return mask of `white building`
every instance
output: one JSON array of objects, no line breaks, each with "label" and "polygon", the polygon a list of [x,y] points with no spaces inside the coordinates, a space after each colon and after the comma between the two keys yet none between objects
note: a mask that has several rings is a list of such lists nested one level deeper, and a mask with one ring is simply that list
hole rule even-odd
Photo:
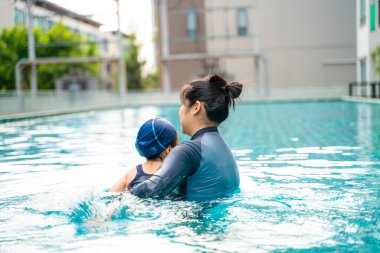
[{"label": "white building", "polygon": [[357,33],[357,81],[360,82],[375,81],[379,81],[379,78],[375,70],[375,63],[372,57],[372,54],[376,48],[380,46],[380,1],[376,0],[356,0],[357,8],[357,17],[356,21]]},{"label": "white building", "polygon": [[[58,22],[62,22],[66,26],[72,31],[82,35],[85,38],[87,38],[89,43],[96,43],[101,57],[111,57],[115,58],[119,56],[118,39],[116,32],[102,32],[100,28],[102,24],[92,19],[69,10],[51,2],[43,0],[34,0],[31,11],[33,16],[33,26],[38,27],[44,31],[48,30]],[[27,15],[27,6],[26,1],[8,0],[0,0],[0,30],[4,28],[10,28],[18,24],[23,25],[27,25],[28,20]],[[113,63],[105,62],[101,68],[101,81],[104,87],[109,88],[115,85],[115,77],[117,71]]]},{"label": "white building", "polygon": [[[44,30],[48,30],[58,22],[60,21],[71,30],[81,34],[92,42],[97,43],[100,52],[102,56],[117,56],[117,36],[107,33],[101,32],[99,28],[103,25],[96,21],[64,8],[48,1],[40,0],[35,0],[32,8],[33,18],[33,23],[34,27],[38,27]],[[26,2],[22,1],[8,0],[0,0],[0,29],[6,27],[10,28],[17,24],[27,25],[27,11]]]}]

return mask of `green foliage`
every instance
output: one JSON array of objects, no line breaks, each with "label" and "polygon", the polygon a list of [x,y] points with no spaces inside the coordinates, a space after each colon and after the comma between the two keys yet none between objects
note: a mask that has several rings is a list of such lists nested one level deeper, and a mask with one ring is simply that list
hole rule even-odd
[{"label": "green foliage", "polygon": [[375,71],[379,78],[380,76],[380,46],[378,46],[372,53],[372,58],[374,63]]},{"label": "green foliage", "polygon": [[[59,22],[48,31],[44,32],[37,28],[34,29],[36,49],[36,57],[40,58],[55,57],[84,57],[99,56],[96,44],[91,42],[84,38],[79,34],[71,31],[64,25]],[[5,28],[0,33],[0,91],[15,90],[15,67],[19,59],[28,58],[28,32],[26,26],[17,25],[10,29]],[[129,43],[125,48],[125,56],[128,88],[132,90],[150,89],[158,87],[158,71],[156,70],[142,78],[142,69],[145,65],[145,61],[139,61],[139,55],[141,46],[137,44],[136,36],[134,34],[126,36]],[[93,63],[83,63],[79,64],[44,64],[38,65],[38,89],[53,89],[55,80],[67,74],[71,74],[90,75],[94,77],[99,77],[99,64]],[[28,88],[30,79],[29,74],[31,70],[27,66],[23,71],[24,85]]]},{"label": "green foliage", "polygon": [[142,69],[145,64],[145,61],[140,61],[139,58],[140,49],[140,45],[137,44],[136,37],[134,34],[128,36],[129,44],[126,51],[125,58],[126,63],[127,75],[128,89],[135,90],[140,90],[143,88],[142,81]]},{"label": "green foliage", "polygon": [[[97,52],[96,45],[84,39],[80,34],[72,32],[65,26],[59,22],[47,32],[41,36],[40,45],[37,49],[37,57],[45,58],[46,57],[82,57],[97,56]],[[89,63],[83,63],[81,64],[66,64],[40,65],[38,72],[39,89],[50,89],[54,88],[54,80],[61,77],[66,74],[88,74],[92,76],[97,76],[98,74],[99,64]]]},{"label": "green foliage", "polygon": [[[47,32],[43,32],[37,28],[34,30],[36,49],[36,57],[80,57],[97,56],[97,49],[96,45],[87,41],[79,34],[72,32],[60,22],[59,22]],[[0,90],[15,90],[15,66],[18,61],[23,58],[28,58],[28,32],[25,26],[17,25],[10,29],[5,28],[0,33]],[[50,89],[54,88],[54,80],[66,74],[73,73],[85,73],[96,77],[99,68],[99,64],[85,63],[87,64],[60,64],[38,65],[38,79],[39,89]],[[28,69],[24,73],[24,80],[28,81]]]},{"label": "green foliage", "polygon": [[146,74],[148,75],[143,76],[142,83],[144,89],[146,90],[157,89],[159,86],[159,73],[158,68],[157,68],[152,71],[153,72]]},{"label": "green foliage", "polygon": [[22,26],[16,26],[12,29],[4,28],[0,33],[0,90],[8,90],[15,89],[15,74],[14,70],[15,66],[19,59],[28,57],[27,42],[27,29]]}]

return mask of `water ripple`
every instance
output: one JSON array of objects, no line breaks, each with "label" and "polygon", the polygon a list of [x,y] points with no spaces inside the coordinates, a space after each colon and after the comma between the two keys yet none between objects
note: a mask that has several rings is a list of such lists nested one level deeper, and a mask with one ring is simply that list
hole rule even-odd
[{"label": "water ripple", "polygon": [[[123,249],[138,251],[221,252],[339,252],[377,252],[380,244],[380,218],[379,214],[380,192],[380,145],[380,126],[380,107],[334,101],[326,102],[263,104],[242,104],[219,129],[231,147],[238,163],[241,179],[241,190],[232,197],[204,203],[178,201],[139,199],[129,194],[112,194],[106,191],[126,171],[142,161],[134,147],[134,142],[139,125],[147,119],[156,116],[168,117],[180,130],[177,106],[130,108],[41,118],[0,124],[0,252],[53,251],[101,251]],[[187,138],[180,133],[181,140]]]}]

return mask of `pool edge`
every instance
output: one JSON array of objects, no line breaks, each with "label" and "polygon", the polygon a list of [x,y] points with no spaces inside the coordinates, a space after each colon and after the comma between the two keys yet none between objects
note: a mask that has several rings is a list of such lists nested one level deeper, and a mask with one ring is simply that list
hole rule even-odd
[{"label": "pool edge", "polygon": [[342,101],[352,102],[365,103],[376,104],[380,104],[380,99],[378,98],[372,98],[360,97],[344,96],[340,99],[342,99]]},{"label": "pool edge", "polygon": [[[0,115],[0,123],[4,123],[9,122],[26,120],[36,118],[60,115],[70,114],[84,112],[105,110],[109,110],[121,108],[132,108],[138,106],[154,106],[161,105],[159,106],[179,105],[179,101],[168,101],[163,102],[159,103],[153,101],[141,103],[135,101],[131,102],[120,102],[108,104],[95,105],[85,106],[81,106],[63,109],[45,110],[26,112],[7,114]],[[292,99],[288,98],[276,99],[271,98],[265,99],[251,99],[243,98],[237,103],[248,104],[253,104],[276,103],[298,103],[317,102],[315,101],[324,102],[342,101],[351,102],[357,102],[380,103],[380,101],[371,101],[375,99],[358,98],[354,98],[346,96],[341,97],[333,98],[308,98]]]}]

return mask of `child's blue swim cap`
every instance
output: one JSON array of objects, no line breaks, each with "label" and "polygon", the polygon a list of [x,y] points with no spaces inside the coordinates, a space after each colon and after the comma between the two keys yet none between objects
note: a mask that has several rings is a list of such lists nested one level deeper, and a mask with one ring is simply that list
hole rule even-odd
[{"label": "child's blue swim cap", "polygon": [[162,118],[155,118],[147,121],[141,126],[138,132],[135,145],[140,155],[147,158],[151,158],[157,156],[168,147],[171,145],[177,136],[176,130],[174,126],[167,120]]}]

